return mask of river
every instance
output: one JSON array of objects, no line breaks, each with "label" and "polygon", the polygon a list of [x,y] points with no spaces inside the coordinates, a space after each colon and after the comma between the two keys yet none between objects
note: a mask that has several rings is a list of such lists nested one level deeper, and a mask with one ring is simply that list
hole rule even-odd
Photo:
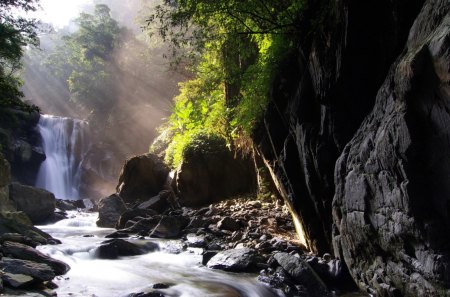
[{"label": "river", "polygon": [[102,260],[94,258],[94,249],[104,240],[104,236],[115,230],[95,227],[96,213],[69,212],[69,218],[58,222],[52,225],[38,226],[42,230],[61,240],[63,244],[41,246],[37,249],[70,265],[71,269],[66,275],[58,277],[53,281],[59,286],[55,291],[58,296],[75,296],[120,297],[135,293],[152,291],[153,285],[159,283],[170,284],[170,288],[157,290],[166,296],[193,297],[209,296],[214,297],[266,297],[285,296],[281,293],[275,292],[256,280],[256,275],[230,273],[209,269],[201,265],[202,257],[196,249],[189,250],[178,254],[165,252],[165,247],[177,242],[164,240],[153,240],[161,246],[161,251],[146,254],[141,256],[125,257],[115,260]]}]

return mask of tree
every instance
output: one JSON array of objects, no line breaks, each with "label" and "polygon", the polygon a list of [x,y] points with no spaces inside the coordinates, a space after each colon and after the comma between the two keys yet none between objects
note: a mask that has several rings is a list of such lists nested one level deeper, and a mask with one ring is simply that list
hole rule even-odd
[{"label": "tree", "polygon": [[0,3],[0,107],[5,108],[13,107],[28,110],[37,110],[37,106],[29,106],[21,101],[23,94],[20,89],[22,83],[20,79],[17,75],[17,71],[22,67],[21,60],[23,53],[23,47],[29,44],[34,45],[38,44],[37,32],[38,22],[34,19],[29,20],[23,17],[13,15],[12,10],[35,11],[37,7],[38,0],[2,0]]},{"label": "tree", "polygon": [[226,139],[230,148],[236,148],[249,137],[255,124],[261,117],[268,100],[269,88],[279,60],[295,47],[296,37],[300,31],[298,19],[307,0],[283,0],[279,1],[259,0],[236,0],[220,1],[198,0],[165,0],[147,19],[147,28],[172,45],[172,57],[175,64],[181,61],[189,61],[197,78],[181,85],[179,96],[175,98],[175,107],[169,121],[164,126],[164,135],[171,135],[165,158],[176,166],[182,151],[197,132],[203,130],[209,133],[218,134]]},{"label": "tree", "polygon": [[79,27],[77,31],[72,34],[63,37],[64,43],[56,48],[55,52],[50,55],[47,60],[47,64],[52,70],[54,74],[60,77],[67,82],[67,86],[70,93],[70,100],[84,108],[96,114],[101,114],[108,115],[108,110],[113,107],[116,99],[115,93],[115,75],[116,71],[113,57],[114,53],[118,48],[123,37],[126,32],[111,16],[108,6],[101,4],[95,6],[94,14],[81,13],[76,22]]}]

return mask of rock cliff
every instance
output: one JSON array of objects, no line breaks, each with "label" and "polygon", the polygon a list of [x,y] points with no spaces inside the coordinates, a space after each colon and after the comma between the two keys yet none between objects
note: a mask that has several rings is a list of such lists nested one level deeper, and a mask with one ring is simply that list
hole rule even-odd
[{"label": "rock cliff", "polygon": [[306,19],[320,19],[319,25],[305,22],[304,26],[313,32],[303,39],[298,51],[291,53],[281,66],[271,92],[271,100],[263,120],[253,136],[257,150],[274,178],[281,194],[298,216],[303,226],[307,243],[312,250],[319,253],[333,251],[338,256],[344,259],[360,288],[382,296],[447,296],[450,283],[448,276],[450,246],[446,235],[450,232],[449,215],[449,141],[449,5],[448,1],[433,0],[427,1],[318,1],[305,12]]}]

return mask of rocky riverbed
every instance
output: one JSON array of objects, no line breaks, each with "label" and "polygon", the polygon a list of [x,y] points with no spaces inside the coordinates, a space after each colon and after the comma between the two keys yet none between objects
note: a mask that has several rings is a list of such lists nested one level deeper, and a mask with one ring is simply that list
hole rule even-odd
[{"label": "rocky riverbed", "polygon": [[331,296],[354,290],[354,284],[340,259],[334,259],[328,254],[318,257],[308,253],[297,237],[293,223],[287,208],[272,202],[263,202],[246,198],[240,198],[217,203],[201,208],[184,208],[168,210],[161,215],[149,209],[134,208],[123,212],[116,224],[118,230],[106,236],[111,239],[101,244],[106,252],[105,257],[110,258],[140,254],[143,250],[133,240],[131,245],[127,238],[133,236],[143,240],[150,238],[177,239],[164,247],[166,251],[176,254],[194,248],[202,255],[202,264],[211,269],[217,269],[234,272],[259,273],[258,280],[263,283],[282,292],[286,296]]}]

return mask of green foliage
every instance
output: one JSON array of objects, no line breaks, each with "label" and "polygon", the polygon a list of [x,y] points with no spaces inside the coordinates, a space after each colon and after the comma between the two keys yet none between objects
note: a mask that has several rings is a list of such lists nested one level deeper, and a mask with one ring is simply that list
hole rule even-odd
[{"label": "green foliage", "polygon": [[56,48],[56,49],[46,60],[46,65],[52,70],[53,74],[66,81],[70,96],[71,101],[90,111],[107,113],[106,111],[113,105],[116,99],[113,56],[126,32],[111,16],[110,10],[105,4],[96,5],[94,14],[82,13],[76,21],[79,27],[77,31],[72,34],[63,37],[64,43]]},{"label": "green foliage", "polygon": [[250,136],[255,125],[262,117],[266,106],[268,102],[268,97],[273,77],[277,70],[278,62],[284,58],[289,52],[293,48],[293,44],[284,35],[268,34],[254,36],[253,40],[258,44],[259,54],[254,64],[250,65],[242,76],[242,85],[241,90],[242,96],[235,115],[231,124],[234,132],[233,137],[235,138],[239,136],[239,132],[243,132],[246,135]]},{"label": "green foliage", "polygon": [[165,40],[171,42],[174,56],[182,50],[181,56],[175,56],[175,62],[187,58],[192,62],[195,78],[180,85],[180,95],[175,98],[175,106],[172,114],[162,129],[170,138],[166,152],[166,160],[175,166],[181,161],[183,151],[190,146],[194,138],[201,133],[216,135],[226,139],[228,147],[235,149],[245,142],[239,139],[249,139],[255,125],[261,118],[267,104],[271,84],[279,62],[291,50],[295,48],[298,32],[297,21],[305,5],[303,0],[277,1],[257,0],[229,1],[185,0],[171,1],[167,0],[164,5],[158,6],[155,13],[147,19],[148,26],[154,29]]},{"label": "green foliage", "polygon": [[22,17],[15,16],[12,11],[14,9],[20,9],[24,11],[36,11],[37,1],[33,0],[6,0],[0,2],[0,108],[14,108],[27,111],[38,110],[37,106],[30,106],[20,100],[24,96],[20,90],[22,83],[16,72],[22,67],[21,60],[23,53],[23,47],[29,44],[34,45],[38,45],[37,30],[38,23],[34,20],[29,20]]}]

